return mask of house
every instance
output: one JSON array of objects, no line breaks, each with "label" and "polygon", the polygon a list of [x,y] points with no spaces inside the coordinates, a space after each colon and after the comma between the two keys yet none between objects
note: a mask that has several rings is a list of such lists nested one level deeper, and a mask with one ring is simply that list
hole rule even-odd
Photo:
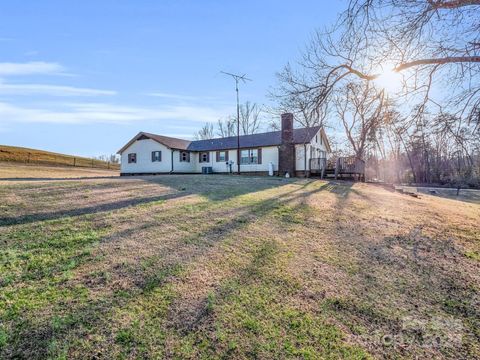
[{"label": "house", "polygon": [[[117,152],[121,155],[121,175],[165,174],[180,173],[201,173],[206,170],[215,173],[222,173],[237,172],[237,136],[232,137],[193,141],[140,132]],[[293,114],[287,113],[281,115],[281,130],[279,131],[240,136],[240,173],[267,175],[272,162],[275,175],[284,176],[287,172],[292,176],[301,176],[310,173],[310,159],[326,158],[331,149],[323,127],[318,127],[303,128],[293,129]]]}]

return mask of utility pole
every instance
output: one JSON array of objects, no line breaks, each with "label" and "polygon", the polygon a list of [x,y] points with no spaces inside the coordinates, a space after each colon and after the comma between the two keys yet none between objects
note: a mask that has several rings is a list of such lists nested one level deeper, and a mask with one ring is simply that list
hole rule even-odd
[{"label": "utility pole", "polygon": [[237,108],[237,173],[240,174],[240,118],[239,120],[240,114],[239,94],[239,90],[238,85],[240,80],[244,82],[244,84],[247,80],[249,81],[253,81],[250,79],[245,77],[246,74],[240,75],[222,71],[220,72],[224,74],[232,77],[235,81],[236,89],[235,87],[236,92]]}]

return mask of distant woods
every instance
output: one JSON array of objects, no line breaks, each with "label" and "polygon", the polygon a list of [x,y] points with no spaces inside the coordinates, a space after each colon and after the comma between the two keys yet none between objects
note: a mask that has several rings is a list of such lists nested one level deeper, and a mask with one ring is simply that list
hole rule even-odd
[{"label": "distant woods", "polygon": [[335,129],[336,153],[354,155],[367,161],[367,177],[391,182],[446,183],[458,186],[480,186],[480,1],[462,0],[457,1],[393,0],[351,0],[330,29],[317,31],[297,61],[288,64],[278,75],[278,86],[272,95],[280,108],[295,112],[297,122],[303,121],[306,127],[312,123],[325,125]]},{"label": "distant woods", "polygon": [[92,157],[94,158],[94,159],[102,161],[113,164],[119,164],[120,162],[120,156],[116,154],[111,154],[109,155],[101,155]]}]

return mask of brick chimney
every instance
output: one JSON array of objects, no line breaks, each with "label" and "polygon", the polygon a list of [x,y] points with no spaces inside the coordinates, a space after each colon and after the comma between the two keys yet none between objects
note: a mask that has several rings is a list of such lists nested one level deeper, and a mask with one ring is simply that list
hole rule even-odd
[{"label": "brick chimney", "polygon": [[283,143],[293,143],[293,114],[291,113],[285,113],[281,115],[281,128],[282,136],[281,134],[282,142]]},{"label": "brick chimney", "polygon": [[281,144],[278,151],[279,159],[278,163],[279,167],[278,171],[280,176],[284,176],[287,171],[291,176],[295,176],[295,147],[293,143],[293,113],[285,113],[281,115]]}]

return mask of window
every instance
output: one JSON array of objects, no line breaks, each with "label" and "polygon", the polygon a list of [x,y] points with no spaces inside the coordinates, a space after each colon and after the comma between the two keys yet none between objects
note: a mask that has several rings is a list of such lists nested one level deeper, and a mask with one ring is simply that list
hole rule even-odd
[{"label": "window", "polygon": [[199,156],[199,162],[209,162],[209,153],[207,152],[201,152]]},{"label": "window", "polygon": [[253,164],[261,164],[261,149],[244,149],[246,150],[241,150],[240,155],[240,162],[242,165]]},{"label": "window", "polygon": [[217,151],[216,154],[216,162],[224,162],[228,161],[228,151]]},{"label": "window", "polygon": [[160,162],[161,160],[161,151],[152,151],[151,158],[152,162]]},{"label": "window", "polygon": [[315,142],[318,143],[318,135],[316,135],[315,138]]},{"label": "window", "polygon": [[181,151],[180,154],[180,162],[190,162],[190,153],[186,151]]},{"label": "window", "polygon": [[136,153],[129,153],[128,156],[128,163],[136,163]]}]

